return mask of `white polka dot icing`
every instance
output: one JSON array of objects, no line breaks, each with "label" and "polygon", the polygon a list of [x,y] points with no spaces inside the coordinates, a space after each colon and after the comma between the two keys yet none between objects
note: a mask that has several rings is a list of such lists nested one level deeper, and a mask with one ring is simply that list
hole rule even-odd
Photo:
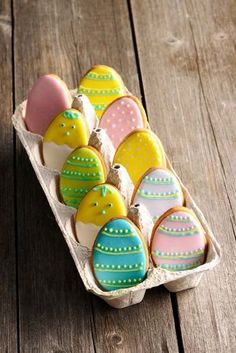
[{"label": "white polka dot icing", "polygon": [[148,253],[147,248],[142,236],[136,226],[129,220],[125,218],[118,218],[110,221],[100,230],[95,241],[93,252],[93,266],[95,275],[101,287],[108,291],[132,287],[140,283],[145,279],[148,265]]},{"label": "white polka dot icing", "polygon": [[138,128],[146,127],[147,123],[147,120],[145,112],[141,104],[137,98],[132,96],[125,96],[117,99],[109,105],[103,114],[99,124],[100,127],[105,129],[111,140],[115,149],[116,149],[121,142],[129,133]]},{"label": "white polka dot icing", "polygon": [[145,129],[137,129],[126,137],[118,147],[114,157],[113,163],[122,164],[127,170],[132,181],[136,185],[147,170],[154,167],[166,167],[166,162],[164,150],[160,140],[158,138],[152,131]]},{"label": "white polka dot icing", "polygon": [[182,206],[184,201],[183,193],[180,184],[174,174],[170,170],[161,168],[152,168],[145,174],[140,182],[134,191],[132,202],[134,204],[138,203],[140,204],[144,204],[148,210],[154,222],[169,209],[178,206]]},{"label": "white polka dot icing", "polygon": [[165,213],[155,225],[152,233],[151,242],[151,255],[155,265],[170,271],[180,271],[189,270],[197,267],[204,263],[205,260],[207,244],[203,229],[200,223],[192,211],[184,207],[176,207]]}]

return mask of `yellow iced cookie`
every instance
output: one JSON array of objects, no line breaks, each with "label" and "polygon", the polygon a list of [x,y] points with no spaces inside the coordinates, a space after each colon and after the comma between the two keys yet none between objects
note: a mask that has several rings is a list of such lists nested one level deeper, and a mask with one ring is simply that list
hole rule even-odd
[{"label": "yellow iced cookie", "polygon": [[125,203],[123,198],[118,189],[113,186],[109,184],[102,184],[95,187],[88,192],[81,202],[76,215],[76,232],[77,238],[81,244],[86,246],[91,249],[93,245],[95,239],[98,232],[104,224],[114,217],[125,216],[127,215],[127,211]]},{"label": "yellow iced cookie", "polygon": [[107,172],[105,164],[101,155],[97,150],[90,146],[87,146],[78,148],[71,153],[65,162],[62,169],[60,177],[60,193],[63,200],[66,205],[77,208],[83,198],[87,193],[91,189],[96,185],[100,184],[105,182]]},{"label": "yellow iced cookie", "polygon": [[136,184],[146,171],[151,168],[158,167],[166,167],[166,161],[163,147],[161,142],[155,134],[149,130],[143,129],[137,129],[126,137],[120,145],[119,145],[115,154],[113,163],[118,163],[123,165],[127,170],[134,184]]},{"label": "yellow iced cookie", "polygon": [[100,118],[103,112],[108,105],[117,98],[122,96],[126,94],[126,90],[123,82],[121,78],[117,72],[113,69],[107,66],[103,65],[98,65],[89,70],[81,80],[78,89],[79,93],[87,95],[90,101],[93,105],[96,111],[96,115]]},{"label": "yellow iced cookie", "polygon": [[89,131],[87,123],[83,115],[78,111],[74,109],[67,109],[62,113],[57,116],[51,123],[48,128],[44,136],[43,145],[43,156],[45,165],[49,167],[60,171],[68,155],[76,148],[80,146],[87,145],[89,137]]}]

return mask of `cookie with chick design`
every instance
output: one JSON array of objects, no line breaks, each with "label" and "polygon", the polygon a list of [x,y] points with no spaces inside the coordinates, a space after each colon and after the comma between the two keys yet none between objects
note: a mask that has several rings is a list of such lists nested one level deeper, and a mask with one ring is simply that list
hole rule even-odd
[{"label": "cookie with chick design", "polygon": [[92,249],[97,234],[101,228],[107,222],[114,217],[125,216],[127,215],[127,210],[124,199],[117,188],[112,185],[106,183],[94,187],[88,192],[81,202],[76,215],[75,219],[76,231],[76,235],[77,239],[82,245],[86,246],[90,249]]},{"label": "cookie with chick design", "polygon": [[86,145],[88,144],[89,134],[89,129],[86,121],[82,113],[77,110],[73,109],[68,109],[56,116],[49,126],[44,136],[43,143],[43,156],[44,162],[46,166],[56,170],[60,171],[65,161],[68,156],[75,148]]}]

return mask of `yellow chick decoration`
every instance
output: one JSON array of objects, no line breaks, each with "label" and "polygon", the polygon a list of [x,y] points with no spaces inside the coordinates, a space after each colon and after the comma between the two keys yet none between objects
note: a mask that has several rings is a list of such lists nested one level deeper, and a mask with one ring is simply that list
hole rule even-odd
[{"label": "yellow chick decoration", "polygon": [[56,117],[49,126],[44,136],[43,143],[43,157],[45,165],[50,168],[60,171],[62,168],[65,161],[68,156],[75,148],[86,145],[88,144],[89,134],[89,129],[86,121],[83,115],[78,111],[74,109],[67,109]]},{"label": "yellow chick decoration", "polygon": [[82,245],[86,246],[90,249],[92,249],[96,236],[101,227],[112,218],[116,217],[125,216],[127,215],[127,209],[124,200],[122,196],[117,188],[109,184],[101,184],[91,189],[86,195],[81,202],[77,212],[75,220],[76,222],[76,235],[78,240]]},{"label": "yellow chick decoration", "polygon": [[94,107],[97,117],[100,119],[104,111],[109,104],[116,99],[126,94],[126,89],[124,84],[119,74],[115,70],[110,67],[103,65],[98,65],[89,70],[81,80],[78,89],[78,93],[83,94],[87,96]]}]

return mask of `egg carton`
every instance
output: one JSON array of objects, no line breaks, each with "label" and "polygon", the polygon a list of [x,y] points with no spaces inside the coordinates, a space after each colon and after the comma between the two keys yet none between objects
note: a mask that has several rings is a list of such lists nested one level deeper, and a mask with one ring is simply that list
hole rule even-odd
[{"label": "egg carton", "polygon": [[[73,258],[76,266],[85,286],[86,290],[100,297],[111,306],[115,308],[122,308],[136,304],[142,301],[147,289],[163,285],[171,292],[176,292],[195,287],[198,285],[204,272],[212,269],[219,263],[221,256],[221,249],[206,220],[187,189],[183,184],[172,167],[167,157],[167,166],[175,175],[181,184],[186,200],[185,205],[193,210],[201,223],[208,241],[208,250],[206,260],[204,264],[194,269],[183,271],[173,272],[153,266],[151,260],[146,279],[141,283],[134,287],[116,290],[110,292],[104,291],[98,286],[93,274],[91,256],[91,251],[76,241],[75,234],[75,230],[73,218],[76,212],[74,208],[62,204],[59,199],[58,190],[59,173],[50,169],[43,165],[41,152],[42,146],[42,137],[27,130],[24,122],[25,110],[27,101],[23,101],[16,109],[12,117],[12,121],[20,140],[26,151],[39,181],[42,187]],[[116,185],[123,195],[128,205],[134,188],[126,170],[122,166],[117,165],[110,168],[107,181]],[[140,229],[148,241],[149,239],[152,226],[152,221],[145,207],[141,205],[134,205],[129,207],[128,216]],[[103,130],[98,129],[93,131],[90,139],[95,147],[99,149],[102,154],[106,153],[105,157],[107,164],[111,166],[111,158],[112,150],[106,147],[110,145],[107,141]]]}]

